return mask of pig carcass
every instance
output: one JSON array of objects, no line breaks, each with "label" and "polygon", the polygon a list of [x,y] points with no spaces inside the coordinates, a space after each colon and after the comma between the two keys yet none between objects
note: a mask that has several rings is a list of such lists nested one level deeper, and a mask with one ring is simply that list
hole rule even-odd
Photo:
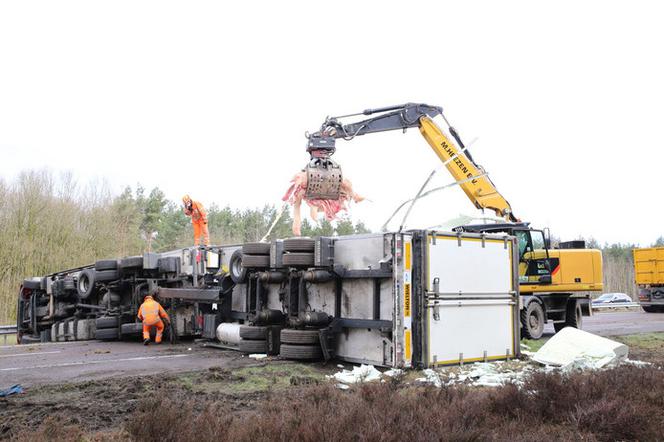
[{"label": "pig carcass", "polygon": [[307,173],[303,170],[295,175],[291,181],[291,185],[282,200],[293,205],[294,210],[292,231],[295,236],[301,236],[301,207],[302,201],[305,201],[310,208],[310,216],[316,222],[321,211],[322,211],[327,220],[331,221],[335,219],[340,211],[347,211],[347,206],[346,204],[349,200],[357,203],[363,201],[363,197],[354,192],[351,181],[343,179],[341,185],[338,199],[308,199],[305,197],[307,188]]}]

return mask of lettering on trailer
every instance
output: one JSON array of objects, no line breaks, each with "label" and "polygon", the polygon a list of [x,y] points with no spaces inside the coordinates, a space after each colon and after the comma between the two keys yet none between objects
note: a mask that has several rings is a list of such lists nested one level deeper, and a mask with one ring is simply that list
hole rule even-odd
[{"label": "lettering on trailer", "polygon": [[[466,166],[461,159],[457,156],[453,161],[466,176],[467,178],[471,178],[473,175]],[[443,149],[449,156],[451,159],[455,154],[454,150],[445,140],[440,144]],[[473,179],[470,181],[474,184],[477,184],[477,179]]]},{"label": "lettering on trailer", "polygon": [[411,284],[404,284],[404,317],[410,317],[411,315]]}]

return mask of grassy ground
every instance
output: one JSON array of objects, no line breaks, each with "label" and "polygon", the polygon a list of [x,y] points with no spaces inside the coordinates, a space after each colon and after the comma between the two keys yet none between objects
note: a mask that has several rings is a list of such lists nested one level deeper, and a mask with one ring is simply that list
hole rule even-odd
[{"label": "grassy ground", "polygon": [[[660,368],[664,360],[664,332],[616,338],[630,346],[630,357],[655,363],[645,367],[623,366],[611,370],[567,374],[534,374],[521,389],[511,385],[494,388],[454,386],[440,388],[426,387],[412,381],[422,373],[412,371],[400,379],[340,390],[324,376],[338,370],[335,364],[303,364],[274,360],[232,370],[219,368],[160,377],[117,378],[98,381],[36,387],[21,395],[0,400],[0,437],[21,440],[75,440],[216,441],[231,440],[245,441],[289,440],[312,441],[353,440],[523,440],[656,440],[664,436],[664,378]],[[523,341],[535,352],[545,341]]]},{"label": "grassy ground", "polygon": [[7,345],[15,345],[16,343],[16,337],[15,333],[10,335],[0,335],[0,346]]}]

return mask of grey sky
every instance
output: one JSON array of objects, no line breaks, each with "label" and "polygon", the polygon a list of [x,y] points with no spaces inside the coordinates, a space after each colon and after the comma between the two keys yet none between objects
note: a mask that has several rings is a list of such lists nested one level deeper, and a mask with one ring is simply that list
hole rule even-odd
[{"label": "grey sky", "polygon": [[[293,175],[306,161],[304,131],[317,129],[324,117],[413,100],[440,105],[466,141],[478,138],[471,151],[521,218],[551,229],[553,234],[569,240],[583,234],[604,241],[649,244],[664,233],[662,200],[664,158],[661,125],[664,115],[661,8],[657,2],[558,2],[546,5],[533,2],[356,2],[239,2],[47,1],[0,3],[0,176],[9,180],[25,167],[70,170],[82,180],[104,177],[117,192],[125,185],[159,186],[175,201],[185,192],[204,202],[243,208],[278,202]],[[352,206],[352,216],[378,229],[400,202],[412,196],[438,161],[416,130],[366,136],[339,143],[336,157],[357,191],[374,201]],[[408,227],[429,227],[464,214],[477,213],[458,187],[444,191],[415,207]],[[431,186],[451,182],[450,175],[441,170]]]}]

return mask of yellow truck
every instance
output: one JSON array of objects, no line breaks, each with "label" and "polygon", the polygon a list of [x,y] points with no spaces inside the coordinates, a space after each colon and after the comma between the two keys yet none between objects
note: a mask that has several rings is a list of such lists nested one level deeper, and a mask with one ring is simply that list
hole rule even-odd
[{"label": "yellow truck", "polygon": [[664,312],[664,247],[655,247],[653,248],[647,248],[633,249],[633,255],[635,275],[635,282],[638,287],[639,302],[645,312],[649,313],[660,312]]}]

